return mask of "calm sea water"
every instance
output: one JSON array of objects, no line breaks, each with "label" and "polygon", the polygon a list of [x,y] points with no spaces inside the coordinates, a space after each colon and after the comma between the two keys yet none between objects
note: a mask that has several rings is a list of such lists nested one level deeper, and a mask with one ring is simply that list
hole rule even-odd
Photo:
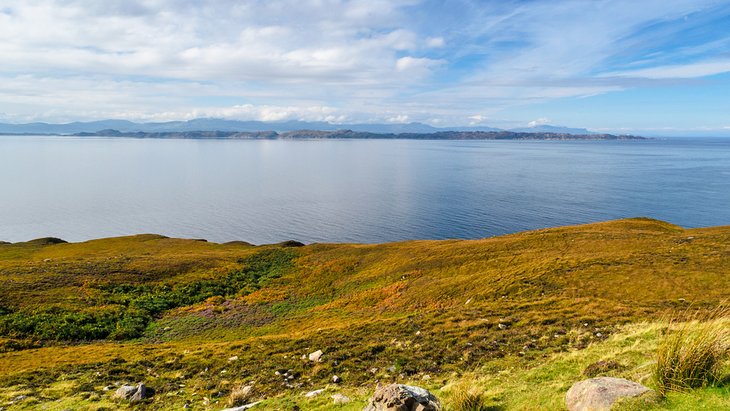
[{"label": "calm sea water", "polygon": [[477,238],[539,228],[645,215],[687,227],[730,225],[730,139],[676,139],[616,142],[514,141],[410,141],[406,140],[300,141],[152,140],[96,138],[4,136],[0,138],[0,241],[22,241],[44,236],[56,236],[71,241],[140,233],[158,233],[170,236],[204,238],[214,241],[244,240],[260,244],[292,239],[308,242],[380,242],[410,239]]}]

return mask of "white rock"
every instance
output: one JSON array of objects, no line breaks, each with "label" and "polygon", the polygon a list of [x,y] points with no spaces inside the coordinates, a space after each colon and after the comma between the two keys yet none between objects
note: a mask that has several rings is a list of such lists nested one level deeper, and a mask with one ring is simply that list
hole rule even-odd
[{"label": "white rock", "polygon": [[321,362],[323,354],[322,350],[318,350],[314,352],[309,354],[308,357],[310,361],[317,362]]},{"label": "white rock", "polygon": [[222,411],[241,411],[246,410],[252,408],[260,403],[260,401],[258,402],[256,402],[248,404],[241,406],[230,408],[223,409]]},{"label": "white rock", "polygon": [[313,398],[320,395],[321,394],[326,390],[323,389],[319,389],[317,390],[311,391],[304,394],[305,397],[309,398]]},{"label": "white rock", "polygon": [[352,400],[348,397],[342,394],[338,393],[331,396],[333,400],[335,405],[342,405],[350,403]]}]

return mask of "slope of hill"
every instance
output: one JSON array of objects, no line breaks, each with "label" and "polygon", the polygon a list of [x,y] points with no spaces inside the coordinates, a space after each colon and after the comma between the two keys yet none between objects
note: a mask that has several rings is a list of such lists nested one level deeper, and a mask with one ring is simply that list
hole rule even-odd
[{"label": "slope of hill", "polygon": [[[320,388],[349,395],[354,401],[341,409],[358,409],[378,382],[411,382],[436,390],[447,402],[459,384],[487,385],[493,409],[529,409],[529,400],[545,409],[558,409],[570,382],[581,378],[582,369],[599,359],[616,358],[622,365],[613,374],[636,376],[646,373],[646,364],[663,328],[655,322],[667,314],[714,308],[730,295],[730,227],[685,230],[673,225],[649,219],[631,219],[589,225],[548,229],[480,240],[414,241],[374,245],[289,243],[261,246],[238,243],[220,244],[150,235],[104,239],[71,244],[49,239],[0,246],[0,405],[9,409],[113,409],[129,406],[110,397],[117,384],[143,381],[157,392],[138,406],[147,409],[181,409],[185,403],[197,409],[222,409],[236,386],[254,384],[250,400],[264,399],[264,409],[332,409],[330,396],[307,398],[300,394]],[[729,405],[726,388],[699,394],[705,404]],[[321,362],[309,361],[308,353],[323,350]],[[683,404],[687,397],[676,397],[673,404]],[[332,384],[335,374],[343,381]]]}]

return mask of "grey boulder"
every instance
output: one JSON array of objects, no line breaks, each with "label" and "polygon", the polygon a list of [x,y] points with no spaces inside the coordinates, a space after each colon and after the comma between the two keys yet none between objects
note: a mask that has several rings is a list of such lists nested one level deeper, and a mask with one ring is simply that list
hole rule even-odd
[{"label": "grey boulder", "polygon": [[438,399],[428,391],[420,387],[397,384],[393,384],[383,387],[378,387],[366,406],[363,411],[441,411],[442,407]]},{"label": "grey boulder", "polygon": [[147,398],[147,389],[145,384],[141,383],[135,387],[135,386],[126,384],[122,386],[115,391],[114,398],[128,400],[131,402],[138,402],[146,398]]},{"label": "grey boulder", "polygon": [[621,378],[605,377],[598,377],[581,381],[576,383],[568,390],[565,400],[568,411],[609,411],[615,403],[623,399],[642,397],[654,391],[638,383]]}]

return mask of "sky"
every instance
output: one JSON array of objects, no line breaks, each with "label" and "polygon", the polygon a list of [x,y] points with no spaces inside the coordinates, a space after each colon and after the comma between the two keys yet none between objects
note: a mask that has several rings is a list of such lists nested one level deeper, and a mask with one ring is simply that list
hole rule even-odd
[{"label": "sky", "polygon": [[557,0],[533,1],[301,0],[297,1],[169,0],[57,0],[0,1],[0,122],[71,122],[114,118],[148,122],[208,117],[268,121],[301,120],[340,123],[396,123],[421,122],[436,126],[490,126],[506,128],[543,124],[566,125],[600,131],[682,130],[690,132],[730,131],[730,1],[704,0]]}]

